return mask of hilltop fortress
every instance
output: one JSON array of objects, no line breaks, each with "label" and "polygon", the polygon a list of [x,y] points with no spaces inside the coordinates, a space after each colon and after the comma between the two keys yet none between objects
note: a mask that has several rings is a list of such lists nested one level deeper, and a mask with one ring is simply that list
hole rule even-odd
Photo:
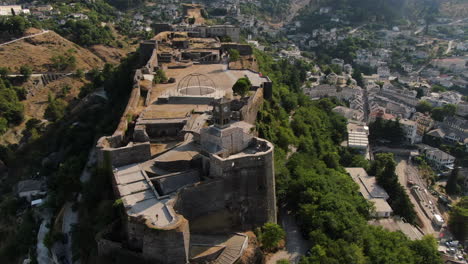
[{"label": "hilltop fortress", "polygon": [[[229,49],[238,49],[241,55],[253,55],[250,46],[233,43],[221,43],[218,37],[201,37],[199,33],[166,31],[158,34],[154,39],[142,42],[139,50],[142,67],[135,71],[134,86],[126,109],[119,125],[113,135],[99,139],[97,144],[98,162],[102,167],[111,167],[113,171],[112,180],[115,196],[122,202],[124,209],[123,217],[97,236],[99,255],[121,260],[126,257],[156,263],[233,263],[241,257],[248,243],[247,235],[238,232],[250,230],[267,222],[276,222],[277,215],[273,158],[274,149],[273,144],[256,136],[255,127],[256,116],[263,99],[271,97],[272,84],[269,78],[251,70],[229,70],[228,53]],[[232,96],[232,86],[239,79],[247,76],[253,85],[248,97],[242,98]],[[153,80],[163,69],[169,81],[155,84]]]}]

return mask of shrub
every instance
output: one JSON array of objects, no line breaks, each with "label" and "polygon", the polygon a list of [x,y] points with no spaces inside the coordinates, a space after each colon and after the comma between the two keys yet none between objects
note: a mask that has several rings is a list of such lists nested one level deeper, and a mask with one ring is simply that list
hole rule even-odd
[{"label": "shrub", "polygon": [[283,229],[278,225],[274,223],[266,223],[257,233],[258,236],[263,248],[268,251],[274,250],[274,249],[278,247],[279,242],[285,237],[285,233]]},{"label": "shrub", "polygon": [[237,82],[233,85],[232,89],[234,93],[243,97],[247,94],[251,87],[252,86],[250,81],[248,78],[244,77],[237,80]]}]

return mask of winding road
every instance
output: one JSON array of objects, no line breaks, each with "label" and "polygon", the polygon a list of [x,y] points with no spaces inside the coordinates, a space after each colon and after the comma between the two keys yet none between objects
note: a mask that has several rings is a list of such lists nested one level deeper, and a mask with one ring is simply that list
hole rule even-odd
[{"label": "winding road", "polygon": [[22,40],[34,37],[45,34],[51,31],[47,30],[43,30],[42,32],[26,36],[13,40],[0,44],[0,47],[6,45]]}]

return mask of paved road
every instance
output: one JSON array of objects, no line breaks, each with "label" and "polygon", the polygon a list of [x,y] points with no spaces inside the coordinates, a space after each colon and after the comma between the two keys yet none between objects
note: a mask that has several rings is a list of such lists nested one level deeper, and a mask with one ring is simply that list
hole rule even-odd
[{"label": "paved road", "polygon": [[48,225],[51,219],[51,214],[49,213],[44,213],[42,216],[44,217],[37,235],[37,249],[36,247],[37,258],[38,264],[49,264],[53,263],[52,259],[49,256],[49,252],[48,248],[44,245],[43,241],[46,235],[49,231]]},{"label": "paved road", "polygon": [[400,184],[403,186],[411,201],[417,214],[423,223],[424,226],[421,228],[425,234],[434,234],[437,238],[437,231],[433,229],[432,223],[432,219],[429,219],[423,211],[419,204],[413,195],[410,191],[410,189],[407,184],[407,181],[410,180],[414,182],[422,188],[426,189],[427,187],[426,181],[420,177],[419,173],[415,167],[410,163],[412,162],[402,159],[396,162],[398,162],[396,169],[396,173],[398,177]]},{"label": "paved road", "polygon": [[348,34],[352,34],[359,30],[361,28],[365,26],[366,24],[359,26],[349,31]]},{"label": "paved road", "polygon": [[0,44],[0,47],[6,45],[22,40],[34,37],[45,34],[51,31],[47,30],[43,30],[42,32],[31,35],[26,36],[10,41]]},{"label": "paved road", "polygon": [[283,259],[289,259],[291,263],[299,263],[301,256],[305,255],[309,247],[309,242],[303,238],[295,219],[286,209],[282,208],[280,212],[281,224],[286,233],[286,249],[276,252],[267,262],[267,264],[276,264],[277,261]]},{"label": "paved road", "polygon": [[446,54],[450,53],[452,48],[453,42],[453,40],[450,40],[448,44],[447,50],[443,53]]}]

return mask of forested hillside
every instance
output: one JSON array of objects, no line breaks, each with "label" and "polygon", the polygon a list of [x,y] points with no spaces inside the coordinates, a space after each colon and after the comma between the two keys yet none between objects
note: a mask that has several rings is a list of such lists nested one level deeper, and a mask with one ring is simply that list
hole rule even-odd
[{"label": "forested hillside", "polygon": [[323,1],[314,1],[309,7],[304,9],[301,14],[301,20],[308,25],[322,24],[325,22],[314,12],[320,7],[329,7],[333,10],[329,15],[338,16],[353,23],[367,23],[372,22],[392,24],[397,23],[402,19],[416,20],[417,19],[427,19],[432,20],[435,15],[439,13],[440,0],[327,0]]},{"label": "forested hillside", "polygon": [[277,183],[277,191],[279,203],[287,206],[293,210],[304,234],[312,243],[311,254],[303,259],[301,263],[325,263],[329,264],[350,263],[404,263],[431,264],[442,263],[437,251],[436,239],[429,236],[417,241],[411,241],[401,233],[390,232],[378,227],[368,225],[370,204],[359,194],[358,187],[346,173],[340,161],[348,166],[366,166],[366,162],[358,157],[349,157],[348,162],[339,156],[346,156],[338,145],[345,136],[345,120],[331,111],[337,102],[327,99],[313,102],[302,94],[299,88],[304,76],[306,65],[302,63],[290,64],[285,61],[276,62],[266,54],[256,52],[261,71],[274,81],[274,95],[272,100],[265,102],[263,108],[259,114],[257,127],[261,136],[275,143],[275,164]]}]

